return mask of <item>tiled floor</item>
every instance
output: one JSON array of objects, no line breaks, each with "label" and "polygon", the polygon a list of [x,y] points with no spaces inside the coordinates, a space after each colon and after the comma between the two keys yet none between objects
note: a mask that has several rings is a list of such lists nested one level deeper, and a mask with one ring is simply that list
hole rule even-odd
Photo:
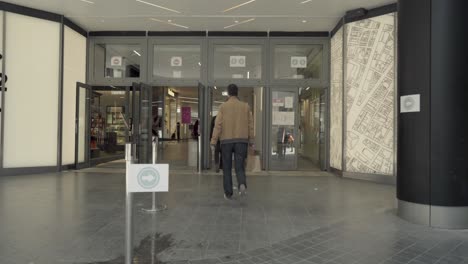
[{"label": "tiled floor", "polygon": [[[168,205],[168,210],[156,215],[145,214],[139,209],[150,207],[150,194],[139,194],[135,196],[135,263],[283,263],[329,263],[333,264],[356,263],[362,264],[379,263],[468,263],[468,232],[437,230],[408,223],[395,216],[395,187],[338,178],[322,172],[281,174],[275,173],[249,177],[249,193],[246,198],[226,202],[222,197],[220,174],[210,173],[199,175],[189,171],[171,172],[169,193],[158,195],[159,202]],[[9,177],[0,177],[0,263],[50,264],[57,263],[123,263],[124,233],[124,176],[117,163],[107,167],[55,174]]]}]

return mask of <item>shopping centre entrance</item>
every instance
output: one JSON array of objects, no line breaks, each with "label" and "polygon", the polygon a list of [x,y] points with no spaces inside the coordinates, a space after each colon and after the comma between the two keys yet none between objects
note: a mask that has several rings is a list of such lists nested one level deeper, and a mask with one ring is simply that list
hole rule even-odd
[{"label": "shopping centre entrance", "polygon": [[[153,86],[142,83],[135,83],[127,87],[91,87],[84,85],[77,85],[77,121],[81,124],[77,139],[87,141],[86,149],[77,149],[77,164],[86,164],[85,159],[92,165],[123,158],[125,141],[130,140],[138,146],[137,158],[150,162],[152,153],[152,142],[157,142],[158,162],[169,163],[173,169],[195,170],[200,166],[204,169],[216,169],[215,158],[209,147],[213,125],[221,104],[228,100],[226,86],[200,87],[189,87]],[[263,170],[289,171],[300,170],[312,171],[326,169],[326,109],[326,89],[306,87],[239,87],[239,99],[249,104],[252,112],[255,138],[255,144],[250,159],[254,161],[251,172],[259,172]]]}]

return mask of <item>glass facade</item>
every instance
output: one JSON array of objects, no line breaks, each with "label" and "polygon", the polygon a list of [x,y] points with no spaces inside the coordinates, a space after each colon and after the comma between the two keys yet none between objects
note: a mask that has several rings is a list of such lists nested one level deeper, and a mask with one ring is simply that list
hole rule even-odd
[{"label": "glass facade", "polygon": [[[159,94],[158,98],[153,98],[153,136],[159,136],[161,151],[160,160],[171,160],[172,165],[194,167],[192,142],[197,139],[194,134],[202,134],[204,158],[209,158],[209,137],[211,124],[218,111],[220,104],[227,99],[226,85],[235,82],[240,88],[240,99],[250,105],[254,119],[256,161],[262,169],[297,169],[300,142],[294,143],[294,139],[307,138],[310,131],[299,135],[299,121],[298,108],[300,104],[298,100],[300,87],[312,86],[321,89],[325,88],[328,71],[327,63],[328,49],[327,41],[322,39],[307,39],[300,40],[252,38],[239,39],[220,38],[206,39],[206,42],[200,38],[155,37],[147,39],[149,46],[137,38],[112,38],[107,44],[104,38],[91,39],[92,46],[100,45],[105,48],[118,46],[125,47],[129,54],[136,48],[130,43],[138,43],[143,49],[142,53],[149,54],[148,61],[144,56],[141,62],[142,66],[140,80],[153,87],[153,94]],[[115,77],[109,74],[107,79],[93,79],[101,85],[108,80],[115,80],[114,85],[134,85],[127,75],[119,74]],[[283,108],[270,109],[272,103],[267,102],[272,96],[272,87],[267,88],[268,83],[275,87],[276,100],[284,100]],[[279,146],[276,137],[280,132],[289,138]],[[193,89],[201,83],[212,84],[206,89]],[[179,157],[172,152],[182,151],[190,154]],[[321,155],[308,155],[315,159],[322,159]],[[186,121],[182,122],[184,114],[190,113]],[[271,111],[276,112],[275,116],[270,119]],[[298,120],[289,120],[290,115]],[[284,126],[284,122],[293,122]],[[210,164],[204,160],[203,164]],[[313,164],[321,163],[317,160]],[[268,49],[269,42],[272,48]]]},{"label": "glass facade", "polygon": [[100,43],[94,45],[94,77],[99,79],[104,77],[107,78],[114,78],[118,79],[125,78],[140,78],[141,57],[143,54],[141,46],[138,44],[98,44]]},{"label": "glass facade", "polygon": [[152,74],[153,78],[183,79],[194,79],[198,80],[201,76],[201,49],[200,45],[154,45],[153,62],[153,72]]},{"label": "glass facade", "polygon": [[274,79],[321,79],[323,76],[323,45],[281,45],[283,44],[274,46]]},{"label": "glass facade", "polygon": [[126,117],[128,114],[129,109],[126,109],[126,94],[124,90],[94,90],[92,93],[90,105],[91,105],[90,121],[90,145],[91,159],[113,156],[119,156],[123,154],[128,128],[127,129]]},{"label": "glass facade", "polygon": [[271,110],[272,118],[270,130],[270,147],[271,167],[277,170],[295,170],[297,165],[297,152],[295,139],[299,138],[297,134],[297,124],[296,120],[297,118],[298,96],[297,98],[298,91],[285,91],[273,90],[271,96],[272,100],[271,105]]},{"label": "glass facade", "polygon": [[214,45],[214,66],[213,77],[216,79],[262,79],[262,45]]}]

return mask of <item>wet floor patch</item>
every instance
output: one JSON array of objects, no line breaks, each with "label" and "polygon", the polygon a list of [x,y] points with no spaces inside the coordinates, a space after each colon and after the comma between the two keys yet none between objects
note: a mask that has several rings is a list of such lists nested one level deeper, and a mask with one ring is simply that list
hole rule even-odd
[{"label": "wet floor patch", "polygon": [[[155,233],[154,235],[150,235],[144,238],[136,248],[134,249],[133,264],[163,264],[167,263],[158,259],[158,254],[172,247],[174,244],[173,238],[170,234],[164,235],[159,234],[161,233]],[[86,264],[122,264],[126,263],[123,255],[116,258],[108,261],[96,262],[91,262]]]}]

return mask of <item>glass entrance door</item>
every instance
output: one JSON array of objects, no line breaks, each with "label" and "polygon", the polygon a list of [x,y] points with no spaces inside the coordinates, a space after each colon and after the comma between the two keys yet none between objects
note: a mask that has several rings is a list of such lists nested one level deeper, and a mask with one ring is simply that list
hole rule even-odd
[{"label": "glass entrance door", "polygon": [[132,97],[131,95],[132,103],[132,142],[136,147],[136,162],[140,164],[151,163],[152,157],[152,128],[153,124],[152,111],[152,87],[142,83],[134,83],[132,86]]},{"label": "glass entrance door", "polygon": [[323,171],[327,170],[327,143],[326,145],[327,140],[326,123],[327,125],[326,119],[327,121],[327,94],[325,89],[322,89],[320,93],[320,105],[319,109],[320,123],[320,134],[319,138],[320,142],[320,167]]},{"label": "glass entrance door", "polygon": [[84,168],[89,166],[89,159],[90,147],[93,148],[90,145],[88,133],[90,124],[89,123],[90,119],[89,117],[90,101],[91,87],[85,84],[77,82],[76,87],[76,104],[75,127],[75,168],[78,169]]},{"label": "glass entrance door", "polygon": [[270,108],[271,112],[270,127],[270,143],[269,158],[270,170],[297,170],[297,147],[296,138],[299,139],[298,132],[298,88],[272,88],[270,92]]}]

